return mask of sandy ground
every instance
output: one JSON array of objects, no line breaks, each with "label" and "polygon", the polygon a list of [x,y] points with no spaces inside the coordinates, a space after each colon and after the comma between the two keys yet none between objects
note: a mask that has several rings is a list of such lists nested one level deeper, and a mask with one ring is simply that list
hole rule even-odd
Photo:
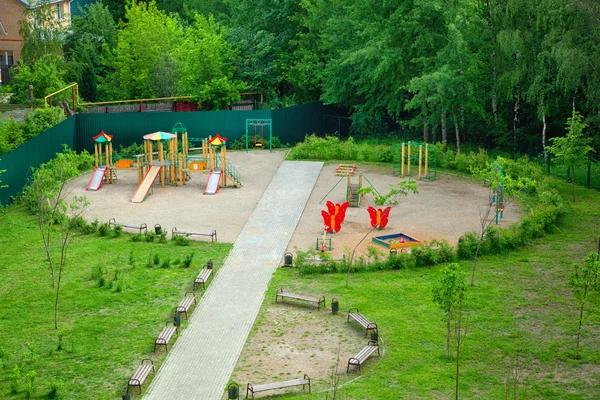
[{"label": "sandy ground", "polygon": [[[159,224],[170,232],[173,227],[188,231],[208,231],[217,230],[219,241],[234,242],[257,204],[285,156],[285,149],[269,153],[265,151],[233,152],[228,153],[228,161],[240,171],[243,188],[221,188],[216,195],[203,195],[207,174],[193,172],[191,181],[181,187],[174,187],[167,184],[163,189],[158,182],[154,184],[153,193],[142,203],[134,203],[130,201],[137,187],[137,172],[124,170],[118,171],[118,179],[111,185],[104,184],[99,191],[85,191],[91,175],[91,171],[69,182],[68,189],[75,195],[86,195],[91,204],[86,212],[86,219],[105,222],[114,217],[119,222],[135,224],[145,223],[150,227]],[[437,181],[418,181],[419,193],[400,198],[400,204],[391,211],[388,226],[382,231],[375,231],[362,243],[357,254],[371,244],[371,237],[402,232],[420,240],[445,239],[453,245],[464,232],[480,230],[479,213],[488,200],[488,188],[472,181],[456,178],[447,174],[438,174]],[[306,250],[315,246],[316,238],[323,236],[323,222],[320,212],[325,209],[326,199],[338,204],[345,201],[346,181],[335,175],[335,165],[325,165],[316,184],[287,250],[294,252],[295,248]],[[337,257],[342,255],[345,247],[353,249],[371,228],[366,207],[373,204],[371,196],[365,196],[360,208],[349,208],[340,232],[329,236],[334,247],[332,254]],[[391,185],[400,180],[392,175],[391,167],[359,166],[356,171],[363,173],[379,192],[386,193]],[[523,212],[514,202],[508,205],[499,225],[506,226],[519,219]],[[359,179],[355,175],[351,180],[355,182]],[[337,183],[336,187],[323,199]]]}]

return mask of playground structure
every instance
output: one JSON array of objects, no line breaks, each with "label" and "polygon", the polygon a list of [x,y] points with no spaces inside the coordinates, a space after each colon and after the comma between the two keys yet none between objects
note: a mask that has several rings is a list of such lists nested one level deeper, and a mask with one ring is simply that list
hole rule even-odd
[{"label": "playground structure", "polygon": [[121,158],[113,164],[112,137],[103,132],[94,138],[95,142],[95,168],[86,190],[98,190],[104,180],[111,184],[117,177],[116,170],[120,169],[137,170],[138,174],[138,187],[131,201],[138,203],[143,201],[152,188],[154,183],[158,178],[163,188],[166,181],[175,186],[182,186],[190,179],[192,172],[208,172],[209,176],[204,194],[215,194],[220,187],[227,186],[229,181],[236,187],[241,187],[238,171],[227,162],[226,149],[227,139],[222,137],[217,133],[214,137],[210,136],[201,140],[200,154],[189,154],[188,134],[186,128],[180,122],[173,127],[173,133],[163,132],[156,132],[144,135],[144,153],[136,156],[132,159]]},{"label": "playground structure", "polygon": [[103,182],[112,183],[117,179],[117,170],[137,170],[138,174],[138,183],[140,183],[142,178],[141,159],[141,155],[135,156],[135,159],[119,159],[115,164],[113,161],[113,150],[112,143],[113,135],[108,135],[103,131],[94,138],[94,145],[95,167],[91,178],[86,190],[99,190]]},{"label": "playground structure", "polygon": [[495,210],[495,224],[497,225],[499,222],[499,218],[503,218],[504,206],[504,183],[500,182],[500,178],[504,178],[503,170],[498,162],[494,162],[493,166],[495,173],[496,178],[496,182],[492,189],[490,197],[490,205],[493,205]]},{"label": "playground structure", "polygon": [[245,135],[246,141],[246,154],[249,150],[249,145],[250,127],[253,131],[253,139],[254,147],[265,147],[265,127],[268,127],[269,133],[269,149],[272,153],[272,139],[273,135],[272,128],[272,119],[246,119]]},{"label": "playground structure", "polygon": [[[321,204],[338,185],[340,183],[346,178],[346,191],[345,200],[349,203],[349,207],[358,208],[362,200],[362,194],[359,190],[364,187],[363,185],[363,179],[367,181],[369,185],[373,187],[376,193],[380,194],[374,187],[374,186],[363,173],[359,173],[357,178],[357,182],[352,179],[352,174],[348,173],[349,174],[342,175],[340,178],[328,193],[320,200],[319,204]],[[354,173],[354,170],[351,172]]]},{"label": "playground structure", "polygon": [[403,177],[407,176],[412,177],[411,165],[418,169],[417,176],[418,180],[435,180],[437,176],[437,159],[436,155],[437,151],[435,146],[430,146],[426,143],[412,142],[403,143],[394,145],[393,156],[394,165],[393,168],[393,175]]}]

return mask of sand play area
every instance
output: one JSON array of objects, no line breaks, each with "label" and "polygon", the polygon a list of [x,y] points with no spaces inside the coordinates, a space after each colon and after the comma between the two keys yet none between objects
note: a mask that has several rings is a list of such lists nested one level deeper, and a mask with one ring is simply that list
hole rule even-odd
[{"label": "sand play area", "polygon": [[[156,180],[151,193],[143,203],[134,203],[130,201],[137,188],[137,177],[135,171],[117,171],[119,177],[112,185],[104,184],[99,191],[85,191],[92,172],[84,174],[70,182],[68,189],[75,195],[86,195],[91,204],[86,211],[86,218],[91,221],[97,218],[102,223],[114,218],[119,222],[134,224],[146,223],[150,227],[159,224],[169,232],[174,228],[187,231],[217,231],[219,242],[234,242],[284,158],[287,150],[280,150],[269,153],[267,150],[228,152],[228,161],[240,171],[243,188],[222,188],[214,195],[203,195],[207,180],[207,173],[194,173],[186,185],[177,188],[166,184],[164,188]],[[401,198],[400,204],[391,211],[388,225],[384,230],[373,232],[370,236],[386,235],[402,232],[420,240],[445,239],[453,245],[464,232],[480,230],[479,214],[489,199],[489,189],[474,181],[439,173],[435,181],[418,181],[418,194]],[[326,210],[326,199],[336,203],[344,203],[346,194],[346,179],[342,180],[327,197],[323,199],[340,179],[335,173],[336,164],[325,164],[288,247],[288,251],[294,252],[295,248],[305,250],[315,246],[317,237],[323,238],[323,221],[320,210]],[[365,196],[360,208],[348,208],[341,232],[327,236],[332,239],[332,255],[339,258],[346,248],[353,248],[371,228],[367,207],[374,204],[371,196]],[[400,178],[392,176],[392,167],[366,166],[358,165],[355,173],[362,173],[380,193],[387,193],[390,185],[398,182]],[[507,206],[499,226],[506,226],[518,220],[523,215],[518,203],[512,202]],[[357,255],[373,242],[369,236],[358,249]],[[383,251],[388,251],[383,246],[377,246]]]}]

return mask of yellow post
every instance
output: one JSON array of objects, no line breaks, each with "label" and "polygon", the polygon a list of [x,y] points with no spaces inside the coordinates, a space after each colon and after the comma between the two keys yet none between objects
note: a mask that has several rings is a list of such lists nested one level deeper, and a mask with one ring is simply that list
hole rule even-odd
[{"label": "yellow post", "polygon": [[163,150],[163,145],[161,140],[159,140],[158,143],[158,157],[159,165],[163,166],[160,173],[161,186],[164,187],[165,177],[164,159]]},{"label": "yellow post", "polygon": [[425,179],[428,179],[429,175],[428,174],[428,144],[426,144],[425,149],[425,174],[424,172]]},{"label": "yellow post", "polygon": [[108,175],[107,178],[108,183],[112,183],[113,181],[112,172],[112,156],[113,158],[112,149],[112,142],[109,142],[108,145],[106,160],[107,167],[106,165]]},{"label": "yellow post", "polygon": [[227,186],[226,173],[226,160],[225,145],[221,146],[221,169],[222,183],[222,187],[226,187]]},{"label": "yellow post", "polygon": [[419,161],[418,172],[418,178],[421,179],[422,165],[422,145],[420,145],[419,148],[419,158],[418,163]]},{"label": "yellow post", "polygon": [[409,140],[408,145],[408,149],[407,154],[408,152],[407,161],[407,175],[410,176],[411,174],[411,170],[410,172],[411,166],[411,144]]},{"label": "yellow post", "polygon": [[100,144],[96,143],[95,144],[95,168],[98,168],[98,145]]},{"label": "yellow post", "polygon": [[403,141],[401,149],[401,177],[404,177],[404,167],[405,149],[405,144]]},{"label": "yellow post", "polygon": [[143,177],[142,161],[142,157],[137,157],[136,160],[137,169],[138,173],[138,185],[141,184]]},{"label": "yellow post", "polygon": [[[359,184],[358,189],[360,189],[362,188],[362,184],[363,180],[362,181],[363,176],[361,172],[359,175]],[[360,204],[362,197],[362,195],[359,191],[358,196],[358,206],[360,206]]]}]

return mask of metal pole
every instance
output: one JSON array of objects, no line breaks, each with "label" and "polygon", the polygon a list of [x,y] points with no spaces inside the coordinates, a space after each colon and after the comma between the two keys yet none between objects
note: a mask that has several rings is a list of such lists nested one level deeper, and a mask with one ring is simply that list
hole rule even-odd
[{"label": "metal pole", "polygon": [[248,153],[248,119],[246,119],[245,133],[246,141],[246,153]]}]

